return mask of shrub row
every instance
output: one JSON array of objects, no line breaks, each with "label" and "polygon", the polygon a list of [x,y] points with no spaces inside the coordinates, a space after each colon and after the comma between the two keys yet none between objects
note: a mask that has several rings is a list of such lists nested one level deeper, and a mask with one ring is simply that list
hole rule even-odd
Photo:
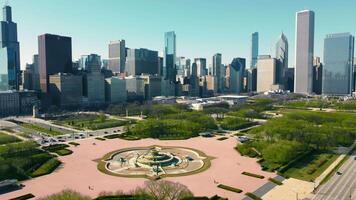
[{"label": "shrub row", "polygon": [[9,200],[25,200],[30,199],[35,197],[33,194],[29,193],[18,197],[16,197]]},{"label": "shrub row", "polygon": [[267,179],[271,182],[272,182],[278,185],[282,185],[283,183],[273,178],[272,178]]},{"label": "shrub row", "polygon": [[219,188],[234,192],[239,193],[243,192],[241,191],[243,190],[229,186],[221,184],[220,184],[216,187],[220,187]]},{"label": "shrub row", "polygon": [[248,172],[242,172],[242,174],[248,176],[261,179],[264,179],[264,176],[252,173]]},{"label": "shrub row", "polygon": [[254,200],[261,200],[263,199],[259,197],[252,193],[248,192],[246,194],[244,194]]},{"label": "shrub row", "polygon": [[31,174],[31,177],[36,177],[52,173],[61,163],[61,162],[54,158],[52,158],[46,162],[35,171]]}]

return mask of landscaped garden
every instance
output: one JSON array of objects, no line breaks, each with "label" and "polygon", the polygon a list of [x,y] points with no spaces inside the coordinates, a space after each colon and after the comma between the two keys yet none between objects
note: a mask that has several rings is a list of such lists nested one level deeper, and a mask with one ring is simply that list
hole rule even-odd
[{"label": "landscaped garden", "polygon": [[0,180],[11,179],[25,180],[30,177],[34,177],[50,173],[61,163],[57,160],[54,156],[43,150],[39,149],[35,143],[31,142],[21,142],[19,143],[14,143],[10,144],[0,145]]},{"label": "landscaped garden", "polygon": [[179,105],[154,105],[147,111],[148,119],[138,122],[135,126],[131,127],[127,127],[127,131],[123,136],[130,138],[148,138],[171,139],[185,139],[198,136],[200,132],[211,131],[217,129],[216,121],[210,116],[201,112],[196,111],[192,111],[183,106]]},{"label": "landscaped garden", "polygon": [[337,157],[333,150],[339,146],[349,146],[356,140],[356,114],[340,112],[330,113],[310,111],[294,110],[281,110],[282,117],[269,120],[266,124],[248,131],[247,134],[253,135],[255,139],[237,146],[237,150],[243,155],[260,158],[259,162],[263,169],[272,171],[277,169],[283,176],[298,178],[304,180],[312,181],[322,173]]},{"label": "landscaped garden", "polygon": [[81,130],[95,130],[122,126],[130,123],[130,121],[113,119],[108,117],[103,114],[77,114],[75,115],[74,115],[63,117],[54,121],[54,123],[71,127]]},{"label": "landscaped garden", "polygon": [[53,136],[62,135],[63,133],[50,127],[45,127],[37,124],[23,123],[21,122],[20,124],[22,127],[30,129],[43,133]]},{"label": "landscaped garden", "polygon": [[1,132],[0,133],[0,145],[12,143],[20,142],[21,140],[14,136]]}]

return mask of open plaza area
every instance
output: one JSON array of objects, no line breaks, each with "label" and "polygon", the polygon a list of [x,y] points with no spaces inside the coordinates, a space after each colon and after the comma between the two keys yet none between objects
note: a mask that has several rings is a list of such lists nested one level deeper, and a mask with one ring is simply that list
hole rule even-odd
[{"label": "open plaza area", "polygon": [[[41,197],[59,192],[65,189],[71,189],[86,195],[94,197],[98,196],[100,192],[107,191],[122,191],[126,192],[134,189],[138,186],[142,186],[147,179],[145,178],[133,178],[114,176],[106,174],[98,170],[98,160],[108,153],[117,151],[119,149],[155,146],[176,146],[188,149],[195,149],[202,152],[212,157],[211,166],[204,171],[190,175],[175,177],[167,177],[162,179],[181,183],[185,185],[197,196],[209,196],[218,195],[232,199],[241,199],[245,197],[243,193],[237,193],[218,188],[217,184],[223,184],[238,188],[246,192],[252,192],[261,186],[268,182],[268,178],[276,176],[276,174],[262,171],[256,159],[240,156],[234,148],[237,142],[234,136],[222,141],[213,138],[209,138],[198,137],[185,140],[175,140],[165,141],[150,139],[145,139],[134,141],[129,141],[117,139],[101,141],[94,139],[87,139],[79,141],[80,145],[75,147],[70,147],[74,154],[59,158],[63,163],[61,167],[51,174],[33,179],[23,182],[24,186],[22,189],[1,195],[1,199],[7,199],[31,193],[37,197]],[[246,176],[240,173],[247,171],[261,175],[266,178],[262,179]]]}]

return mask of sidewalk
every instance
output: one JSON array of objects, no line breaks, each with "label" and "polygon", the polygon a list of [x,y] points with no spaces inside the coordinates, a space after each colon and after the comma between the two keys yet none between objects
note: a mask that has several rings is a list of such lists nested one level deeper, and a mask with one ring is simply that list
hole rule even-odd
[{"label": "sidewalk", "polygon": [[325,178],[326,178],[329,173],[335,168],[354,147],[356,144],[355,142],[353,145],[348,148],[346,148],[348,149],[334,161],[320,176],[315,179],[315,187],[317,188],[324,179]]}]

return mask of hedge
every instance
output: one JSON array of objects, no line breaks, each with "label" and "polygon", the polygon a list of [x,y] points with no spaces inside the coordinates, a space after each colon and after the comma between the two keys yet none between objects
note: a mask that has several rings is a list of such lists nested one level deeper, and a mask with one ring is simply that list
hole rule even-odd
[{"label": "hedge", "polygon": [[52,173],[61,163],[61,162],[54,158],[52,158],[46,162],[31,174],[31,177],[36,177]]},{"label": "hedge", "polygon": [[33,194],[29,193],[18,197],[16,197],[9,200],[25,200],[30,199],[35,197]]},{"label": "hedge", "polygon": [[229,186],[221,184],[220,184],[216,187],[220,187],[219,188],[234,192],[239,193],[243,192],[243,190]]},{"label": "hedge", "polygon": [[244,194],[254,200],[261,200],[263,199],[259,197],[252,193],[248,192],[246,194]]},{"label": "hedge", "polygon": [[261,179],[264,179],[264,176],[252,173],[248,172],[242,172],[243,175],[249,176]]},{"label": "hedge", "polygon": [[267,179],[271,182],[272,182],[278,185],[282,185],[283,183],[273,178],[272,178]]},{"label": "hedge", "polygon": [[79,146],[81,144],[74,142],[69,142],[69,144],[75,146]]}]

